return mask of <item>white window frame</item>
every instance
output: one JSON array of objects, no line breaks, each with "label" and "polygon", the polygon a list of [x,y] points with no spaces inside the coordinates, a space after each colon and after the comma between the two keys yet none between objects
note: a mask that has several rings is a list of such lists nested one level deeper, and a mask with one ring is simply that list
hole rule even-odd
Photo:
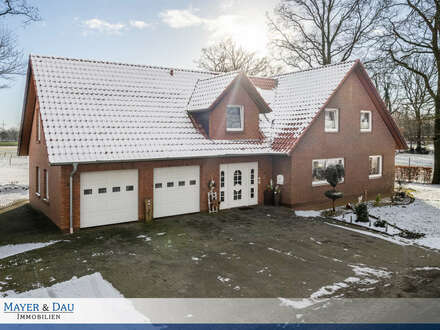
[{"label": "white window frame", "polygon": [[360,126],[360,131],[363,132],[371,132],[372,130],[372,111],[366,110],[361,110],[360,113],[360,125],[362,125],[362,121],[361,123],[362,118],[362,114],[364,113],[368,113],[369,115],[369,128],[365,129]]},{"label": "white window frame", "polygon": [[[374,157],[379,157],[380,161],[379,172],[378,174],[369,174],[369,179],[373,179],[380,178],[382,177],[383,169],[383,159],[382,155],[373,155],[369,156],[369,161],[370,163],[370,159]],[[368,165],[369,167],[369,164]]]},{"label": "white window frame", "polygon": [[36,169],[36,181],[37,179],[36,186],[36,195],[39,196],[40,196],[41,188],[40,167],[37,166]]},{"label": "white window frame", "polygon": [[[329,185],[329,183],[325,180],[317,181],[313,181],[313,163],[319,161],[326,161],[324,162],[332,161],[336,161],[336,163],[339,163],[340,160],[342,160],[342,164],[345,171],[345,161],[343,157],[336,157],[338,158],[319,159],[313,159],[312,162],[312,186],[318,186]],[[344,178],[342,180],[339,184],[344,183],[345,179],[345,175]],[[324,169],[326,167],[325,165]]]},{"label": "white window frame", "polygon": [[[244,106],[242,105],[227,105],[226,110],[226,131],[231,132],[242,132],[244,129]],[[227,109],[231,107],[238,107],[240,110],[240,115],[241,127],[239,128],[229,128],[227,127],[228,123],[227,118]]]},{"label": "white window frame", "polygon": [[46,170],[44,170],[45,178],[44,177],[45,181],[45,196],[44,198],[47,202],[49,199],[49,172],[46,168]]},{"label": "white window frame", "polygon": [[[325,132],[330,133],[334,133],[339,132],[339,109],[335,108],[326,108],[324,112],[324,128]],[[335,128],[327,128],[326,125],[327,120],[326,119],[326,113],[328,112],[335,112],[335,124],[336,122]]]},{"label": "white window frame", "polygon": [[37,141],[40,142],[41,138],[41,116],[39,111],[37,111]]}]

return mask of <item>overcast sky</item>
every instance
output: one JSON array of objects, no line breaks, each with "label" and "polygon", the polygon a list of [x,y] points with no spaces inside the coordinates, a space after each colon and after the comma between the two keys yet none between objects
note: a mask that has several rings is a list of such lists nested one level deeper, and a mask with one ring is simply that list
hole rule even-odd
[{"label": "overcast sky", "polygon": [[[115,61],[153,65],[194,68],[194,59],[198,58],[201,48],[229,36],[246,48],[266,55],[267,31],[266,12],[272,13],[279,0],[220,0],[216,1],[154,0],[94,0],[58,1],[54,0],[32,1],[28,0],[39,8],[42,21],[25,26],[17,19],[0,22],[13,30],[25,55],[34,54]],[[18,126],[20,121],[23,99],[25,81],[24,77],[19,77],[12,84],[12,88],[0,90],[0,126],[4,121],[6,126]]]}]

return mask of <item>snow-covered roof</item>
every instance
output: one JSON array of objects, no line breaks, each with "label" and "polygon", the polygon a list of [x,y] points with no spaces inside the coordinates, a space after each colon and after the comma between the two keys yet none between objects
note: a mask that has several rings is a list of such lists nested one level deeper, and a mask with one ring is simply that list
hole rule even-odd
[{"label": "snow-covered roof", "polygon": [[[235,72],[220,74],[205,71],[174,69],[149,66],[32,55],[30,61],[34,76],[50,163],[55,164],[78,162],[96,162],[203,157],[256,154],[288,154],[299,138],[357,62],[347,62],[278,76],[271,78],[247,77],[241,73]],[[263,110],[260,114],[260,129],[263,138],[252,140],[220,140],[210,139],[199,129],[188,112],[209,108],[237,78],[241,80]]]},{"label": "snow-covered roof", "polygon": [[188,103],[187,110],[191,112],[196,111],[204,110],[208,109],[225,90],[239,75],[240,73],[236,71],[217,75],[203,79],[199,79],[196,83],[192,94]]},{"label": "snow-covered roof", "polygon": [[272,112],[273,128],[273,149],[280,151],[289,151],[293,146],[304,131],[311,123],[323,106],[356,63],[355,61],[350,61],[321,67],[277,76],[278,83],[275,92],[275,98],[269,99]]},{"label": "snow-covered roof", "polygon": [[219,156],[225,155],[264,154],[272,152],[269,141],[253,140],[212,140],[205,137],[194,126],[186,111],[188,101],[197,81],[216,74],[209,72],[173,69],[172,76],[169,68],[72,59],[32,55],[31,64],[35,79],[37,92],[50,163],[57,164],[76,162],[93,162]]}]

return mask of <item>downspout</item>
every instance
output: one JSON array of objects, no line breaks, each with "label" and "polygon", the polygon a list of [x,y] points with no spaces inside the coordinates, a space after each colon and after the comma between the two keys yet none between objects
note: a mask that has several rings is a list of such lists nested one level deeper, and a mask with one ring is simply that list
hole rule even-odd
[{"label": "downspout", "polygon": [[70,204],[69,202],[70,212],[70,234],[73,234],[73,178],[77,170],[78,163],[72,163],[73,169],[71,173],[70,174],[70,186],[69,184],[70,192]]}]

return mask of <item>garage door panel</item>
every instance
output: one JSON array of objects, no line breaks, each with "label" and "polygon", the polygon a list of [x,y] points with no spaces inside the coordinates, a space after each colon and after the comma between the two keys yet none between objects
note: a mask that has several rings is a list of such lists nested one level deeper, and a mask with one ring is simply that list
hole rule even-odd
[{"label": "garage door panel", "polygon": [[181,214],[199,212],[200,210],[200,188],[199,184],[200,170],[200,166],[183,166],[181,167],[171,167],[154,169],[154,199],[153,212],[155,218]]},{"label": "garage door panel", "polygon": [[[86,172],[81,173],[81,193],[80,201],[81,215],[81,228],[90,227],[132,221],[138,220],[138,170],[118,170],[114,171]],[[86,189],[91,189],[92,194],[83,194]],[[127,186],[131,186],[133,190],[127,190]],[[119,191],[112,189],[119,186]],[[101,193],[98,192],[101,188]]]}]

